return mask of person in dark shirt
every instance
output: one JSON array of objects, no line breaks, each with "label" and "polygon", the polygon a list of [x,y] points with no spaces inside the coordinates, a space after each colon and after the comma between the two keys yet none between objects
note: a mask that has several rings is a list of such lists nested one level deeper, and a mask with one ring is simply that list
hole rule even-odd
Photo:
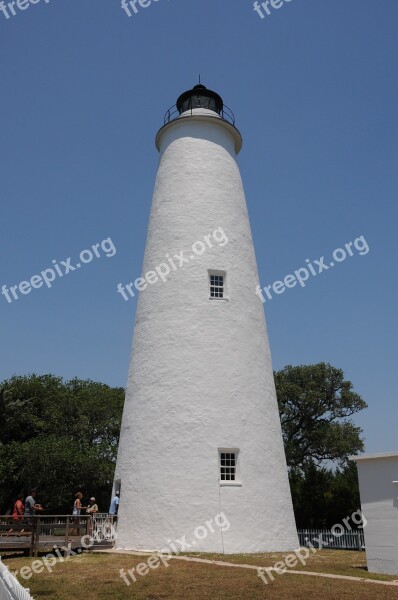
[{"label": "person in dark shirt", "polygon": [[25,500],[25,506],[24,513],[25,511],[25,516],[33,516],[37,512],[41,512],[44,510],[41,504],[36,503],[36,493],[37,493],[36,489],[32,489],[31,488],[30,493]]}]

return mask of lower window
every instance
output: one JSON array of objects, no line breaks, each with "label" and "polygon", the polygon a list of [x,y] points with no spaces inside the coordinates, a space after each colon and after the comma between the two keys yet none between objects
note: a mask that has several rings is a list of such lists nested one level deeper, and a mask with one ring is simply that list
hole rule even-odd
[{"label": "lower window", "polygon": [[219,448],[219,476],[221,485],[241,485],[240,479],[238,455],[239,455],[239,449],[233,448],[230,449],[226,448]]}]

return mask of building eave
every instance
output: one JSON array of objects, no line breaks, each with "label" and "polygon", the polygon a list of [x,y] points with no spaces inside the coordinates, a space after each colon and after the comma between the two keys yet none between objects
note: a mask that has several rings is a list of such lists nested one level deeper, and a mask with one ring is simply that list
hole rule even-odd
[{"label": "building eave", "polygon": [[392,452],[390,453],[381,453],[377,454],[361,455],[357,456],[353,455],[348,457],[349,460],[352,461],[356,462],[368,460],[374,460],[388,458],[398,458],[398,452]]}]

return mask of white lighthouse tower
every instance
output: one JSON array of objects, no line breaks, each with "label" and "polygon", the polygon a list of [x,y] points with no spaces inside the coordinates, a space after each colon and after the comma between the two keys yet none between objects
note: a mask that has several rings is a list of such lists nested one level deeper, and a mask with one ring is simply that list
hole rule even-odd
[{"label": "white lighthouse tower", "polygon": [[[133,348],[121,432],[114,487],[120,490],[120,502],[117,547],[123,548],[159,551],[184,535],[191,551],[235,553],[291,550],[298,546],[263,306],[255,291],[258,284],[258,275],[244,193],[236,157],[242,146],[241,136],[220,96],[200,84],[178,97],[175,114],[168,111],[165,122],[155,138],[160,158],[153,198],[135,326]],[[214,526],[214,518],[222,512],[230,526]]]}]

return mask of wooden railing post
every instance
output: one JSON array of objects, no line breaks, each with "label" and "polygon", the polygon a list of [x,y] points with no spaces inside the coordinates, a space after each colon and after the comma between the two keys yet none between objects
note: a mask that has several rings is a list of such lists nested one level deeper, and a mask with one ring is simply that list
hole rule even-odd
[{"label": "wooden railing post", "polygon": [[69,540],[69,534],[70,518],[68,515],[66,519],[65,534],[65,546],[64,544],[65,549],[64,552],[65,556],[67,555],[67,551]]},{"label": "wooden railing post", "polygon": [[29,552],[29,556],[32,557],[33,557],[34,553],[35,537],[35,528],[34,517],[28,521],[30,523],[32,528],[31,535],[31,540]]},{"label": "wooden railing post", "polygon": [[36,524],[35,547],[34,545],[34,557],[37,557],[38,555],[38,549],[40,538],[41,527],[41,523],[40,516],[37,516],[36,519],[37,519]]}]

